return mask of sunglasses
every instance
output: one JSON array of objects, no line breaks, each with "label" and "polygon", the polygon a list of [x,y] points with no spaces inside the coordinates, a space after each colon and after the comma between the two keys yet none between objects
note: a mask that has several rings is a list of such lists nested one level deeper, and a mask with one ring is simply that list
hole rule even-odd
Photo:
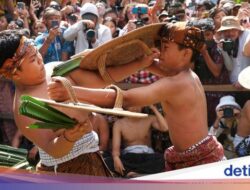
[{"label": "sunglasses", "polygon": [[241,19],[240,22],[241,25],[250,23],[250,18],[245,18],[247,19]]},{"label": "sunglasses", "polygon": [[62,10],[60,9],[62,8],[58,5],[50,5],[49,7],[53,8],[58,11]]}]

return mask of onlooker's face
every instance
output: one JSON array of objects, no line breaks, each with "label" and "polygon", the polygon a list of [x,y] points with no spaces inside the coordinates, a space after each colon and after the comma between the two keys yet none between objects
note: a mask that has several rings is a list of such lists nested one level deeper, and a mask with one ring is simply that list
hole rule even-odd
[{"label": "onlooker's face", "polygon": [[231,30],[226,30],[222,32],[222,34],[225,39],[230,39],[235,40],[240,36],[240,32],[242,31],[235,29],[229,29]]},{"label": "onlooker's face", "polygon": [[48,29],[51,29],[53,26],[53,24],[51,24],[55,21],[57,21],[60,27],[61,17],[62,16],[56,15],[52,15],[50,16],[45,19],[45,23]]},{"label": "onlooker's face", "polygon": [[41,33],[45,32],[47,28],[46,28],[45,24],[41,22],[37,22],[36,24],[35,22],[33,29],[34,35],[36,35],[36,36],[40,33]]},{"label": "onlooker's face", "polygon": [[197,17],[200,18],[201,18],[206,9],[205,10],[205,6],[200,6],[197,10]]},{"label": "onlooker's face", "polygon": [[116,28],[115,24],[111,21],[106,21],[104,25],[105,25],[110,28],[112,35],[116,32]]},{"label": "onlooker's face", "polygon": [[106,14],[104,19],[108,17],[111,17],[113,21],[114,19],[117,23],[118,22],[118,18],[119,19],[117,15],[115,13],[111,12],[107,14]]},{"label": "onlooker's face", "polygon": [[204,37],[205,41],[209,41],[214,39],[213,38],[214,32],[209,30],[207,30],[203,32]]},{"label": "onlooker's face", "polygon": [[244,28],[249,29],[250,27],[250,17],[244,17],[240,19],[240,23]]},{"label": "onlooker's face", "polygon": [[226,16],[226,14],[222,11],[219,12],[215,15],[214,20],[215,28],[216,30],[220,28],[221,24],[221,21],[224,16]]},{"label": "onlooker's face", "polygon": [[0,31],[6,30],[8,25],[7,18],[6,20],[5,16],[0,16]]}]

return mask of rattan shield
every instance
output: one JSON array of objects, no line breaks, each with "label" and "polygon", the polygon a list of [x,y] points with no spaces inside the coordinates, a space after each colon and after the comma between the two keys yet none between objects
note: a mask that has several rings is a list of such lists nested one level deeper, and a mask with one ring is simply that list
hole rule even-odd
[{"label": "rattan shield", "polygon": [[165,23],[158,23],[139,28],[125,35],[112,40],[98,47],[86,55],[84,55],[80,65],[81,68],[92,70],[100,70],[99,66],[100,67],[106,66],[110,66],[126,64],[141,57],[146,54],[151,54],[150,48],[157,46],[157,44],[161,38],[157,35],[159,31],[164,24]]}]

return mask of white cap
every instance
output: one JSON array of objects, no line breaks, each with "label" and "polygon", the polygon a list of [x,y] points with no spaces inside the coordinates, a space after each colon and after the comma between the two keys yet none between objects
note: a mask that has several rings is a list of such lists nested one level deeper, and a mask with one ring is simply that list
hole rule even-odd
[{"label": "white cap", "polygon": [[220,98],[220,102],[219,103],[216,107],[216,111],[217,111],[221,108],[225,106],[230,106],[238,109],[242,109],[241,108],[239,104],[235,102],[235,98],[233,96],[227,95],[228,96],[224,96]]},{"label": "white cap", "polygon": [[98,17],[99,17],[98,10],[96,6],[97,5],[95,5],[91,3],[85,3],[81,8],[80,10],[80,14],[81,16],[87,13],[91,13],[97,16]]}]

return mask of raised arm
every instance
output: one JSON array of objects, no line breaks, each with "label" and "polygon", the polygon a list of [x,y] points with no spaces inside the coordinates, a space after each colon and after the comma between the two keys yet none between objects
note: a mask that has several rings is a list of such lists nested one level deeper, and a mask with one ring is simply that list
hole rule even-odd
[{"label": "raised arm", "polygon": [[[209,54],[209,52],[208,52],[206,44],[204,44],[200,51],[204,59],[209,70],[210,70],[214,77],[218,77],[220,76],[223,64],[221,63],[223,63],[223,59],[222,55],[218,56],[217,55],[217,60],[213,60]],[[217,53],[219,53],[218,51]]]},{"label": "raised arm", "polygon": [[164,132],[168,130],[168,125],[166,120],[162,115],[157,109],[154,105],[150,105],[149,107],[151,108],[155,115],[155,118],[153,124],[152,122],[152,126],[160,131]]},{"label": "raised arm", "polygon": [[[125,65],[116,66],[108,67],[106,70],[107,72],[113,80],[113,81],[118,82],[123,80],[129,76],[137,71],[147,67],[153,63],[153,60],[159,56],[159,52],[157,49],[153,49],[153,53],[149,56],[145,56],[145,57],[139,60],[137,60]],[[76,86],[82,86],[92,88],[102,88],[108,85],[110,85],[110,83],[103,80],[98,71],[90,71],[81,69],[77,69],[73,71],[66,77],[68,77],[73,81]]]}]

